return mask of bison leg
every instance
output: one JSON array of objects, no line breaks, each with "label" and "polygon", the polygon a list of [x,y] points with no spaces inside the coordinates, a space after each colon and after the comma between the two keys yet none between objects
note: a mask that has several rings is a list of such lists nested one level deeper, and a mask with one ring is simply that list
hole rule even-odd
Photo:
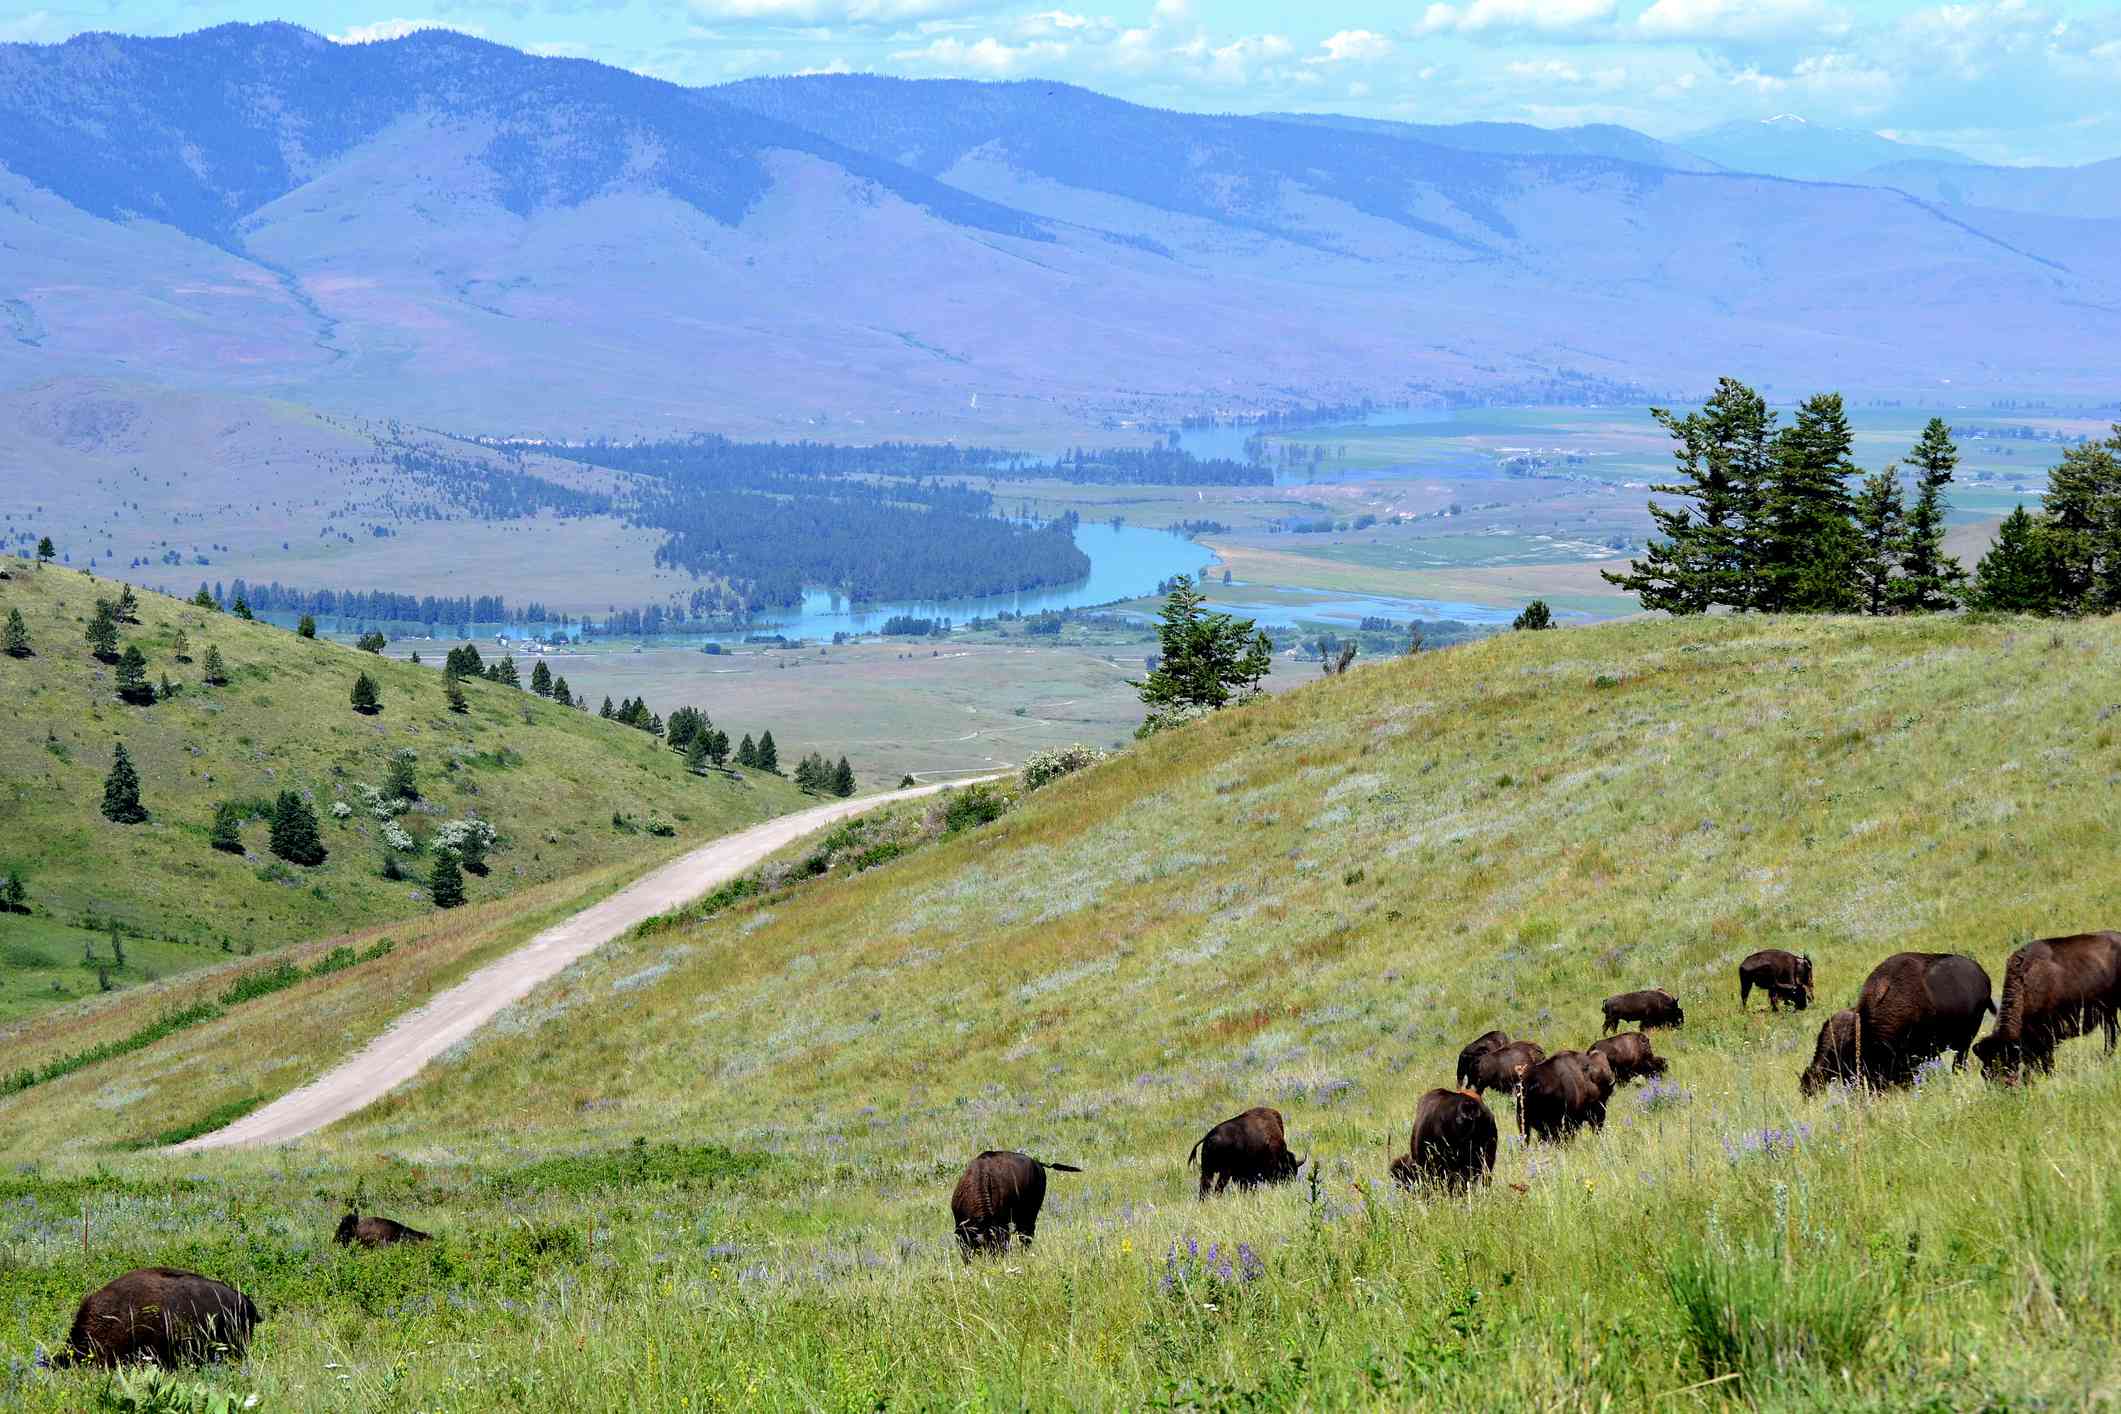
[{"label": "bison leg", "polygon": [[2105,1009],[2101,1017],[2104,1036],[2104,1048],[2106,1057],[2111,1059],[2116,1051],[2117,1039],[2121,1039],[2121,1014],[2112,1009]]}]

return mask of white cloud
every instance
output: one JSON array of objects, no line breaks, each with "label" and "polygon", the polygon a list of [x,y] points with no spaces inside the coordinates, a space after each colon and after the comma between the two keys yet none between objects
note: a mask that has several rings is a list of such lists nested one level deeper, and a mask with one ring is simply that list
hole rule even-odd
[{"label": "white cloud", "polygon": [[890,57],[896,62],[955,73],[971,73],[986,76],[1002,76],[1018,72],[1025,67],[1056,64],[1066,59],[1070,51],[1068,44],[1045,41],[1012,46],[988,35],[970,44],[951,36],[938,38],[922,49],[893,52]]},{"label": "white cloud", "polygon": [[810,26],[844,24],[864,26],[889,25],[963,13],[979,8],[980,0],[689,0],[691,10],[710,21]]},{"label": "white cloud", "polygon": [[1422,34],[1446,33],[1475,34],[1494,31],[1528,31],[1552,35],[1585,31],[1613,19],[1616,0],[1472,0],[1463,4],[1430,4],[1415,29]]},{"label": "white cloud", "polygon": [[836,57],[823,66],[807,67],[793,71],[796,77],[840,75],[855,72],[845,57]]},{"label": "white cloud", "polygon": [[[1210,81],[1235,86],[1249,84],[1256,69],[1290,58],[1294,53],[1294,45],[1284,35],[1243,36],[1224,45],[1208,48],[1200,75]],[[1189,46],[1189,50],[1197,51],[1198,46]]]},{"label": "white cloud", "polygon": [[1351,62],[1369,62],[1384,58],[1391,53],[1393,45],[1385,36],[1367,30],[1342,30],[1320,42],[1322,53],[1307,60],[1310,64],[1333,64]]},{"label": "white cloud", "polygon": [[0,43],[38,43],[55,42],[66,37],[71,29],[49,10],[38,10],[7,19],[0,19]]},{"label": "white cloud", "polygon": [[430,30],[448,30],[483,38],[484,32],[479,26],[450,24],[431,19],[394,18],[350,27],[344,31],[327,35],[332,42],[344,45],[356,45],[397,40],[418,32]]},{"label": "white cloud", "polygon": [[1655,40],[1746,42],[1806,38],[1837,38],[1847,33],[1850,25],[1843,14],[1822,0],[1656,0],[1635,22],[1640,35]]}]

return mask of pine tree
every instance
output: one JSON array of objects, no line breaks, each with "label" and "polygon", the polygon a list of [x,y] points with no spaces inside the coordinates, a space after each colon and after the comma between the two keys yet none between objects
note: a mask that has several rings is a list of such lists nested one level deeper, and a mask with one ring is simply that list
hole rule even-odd
[{"label": "pine tree", "polygon": [[364,671],[357,675],[351,690],[351,705],[356,712],[365,715],[376,715],[381,711],[381,707],[377,685]]},{"label": "pine tree", "polygon": [[429,882],[429,896],[437,907],[446,909],[460,906],[466,902],[463,874],[454,851],[443,849],[436,852]]},{"label": "pine tree", "polygon": [[181,690],[180,685],[173,682],[165,671],[160,677],[158,700],[166,701],[175,698]]},{"label": "pine tree", "polygon": [[652,738],[661,739],[665,733],[665,724],[660,716],[651,714],[644,728]]},{"label": "pine tree", "polygon": [[2048,548],[2053,582],[2049,596],[2051,611],[2065,613],[2108,612],[2121,607],[2121,423],[2108,441],[2067,448],[2060,463],[2050,471],[2040,522]]},{"label": "pine tree", "polygon": [[1860,608],[1855,569],[1861,551],[1851,521],[1853,508],[1846,479],[1858,471],[1851,459],[1853,435],[1839,394],[1819,394],[1801,404],[1794,423],[1775,438],[1773,464],[1764,505],[1764,534],[1759,538],[1762,599],[1756,607],[1778,612],[1845,612]]},{"label": "pine tree", "polygon": [[359,650],[380,656],[388,641],[379,630],[369,630],[358,636],[355,647]]},{"label": "pine tree", "polygon": [[269,848],[279,858],[298,865],[313,866],[325,862],[327,852],[322,842],[315,813],[301,795],[291,790],[283,790],[278,795],[272,819]]},{"label": "pine tree", "polygon": [[701,733],[693,736],[687,745],[685,755],[686,766],[689,771],[696,774],[704,774],[708,766],[707,733]]},{"label": "pine tree", "polygon": [[1220,708],[1232,700],[1249,698],[1271,667],[1272,645],[1264,633],[1256,632],[1254,622],[1204,609],[1205,601],[1189,576],[1175,576],[1161,612],[1159,661],[1144,680],[1130,682],[1153,714],[1172,708]]},{"label": "pine tree", "polygon": [[817,753],[812,752],[800,759],[793,776],[794,782],[799,788],[806,791],[823,788],[818,776],[818,769],[822,762]]},{"label": "pine tree", "polygon": [[1644,608],[1682,614],[1706,612],[1710,607],[1755,608],[1760,590],[1764,501],[1770,476],[1775,417],[1756,390],[1726,377],[1700,411],[1680,419],[1668,410],[1652,408],[1652,416],[1673,439],[1677,478],[1652,487],[1653,493],[1687,498],[1684,504],[1669,507],[1651,501],[1649,511],[1664,539],[1653,539],[1625,575],[1601,571],[1603,578],[1637,595]]},{"label": "pine tree", "polygon": [[317,635],[317,625],[313,616],[305,613],[301,617],[297,626],[298,635],[306,639],[315,639]]},{"label": "pine tree", "polygon": [[530,690],[542,698],[551,698],[553,689],[552,677],[549,667],[542,658],[535,665],[530,678]]},{"label": "pine tree", "polygon": [[615,719],[616,714],[611,698],[606,694],[599,712],[600,717],[607,720]]},{"label": "pine tree", "polygon": [[844,798],[853,796],[856,788],[856,781],[850,765],[846,757],[842,755],[834,768],[830,787],[834,795]]},{"label": "pine tree", "polygon": [[444,681],[445,697],[449,712],[459,714],[468,714],[468,701],[457,677],[452,674],[445,674]]},{"label": "pine tree", "polygon": [[33,656],[33,651],[25,620],[18,608],[9,608],[4,635],[4,651],[10,656],[18,659]]},{"label": "pine tree", "polygon": [[29,914],[31,910],[28,900],[29,896],[25,881],[18,869],[10,869],[4,884],[0,884],[0,911],[15,914]]},{"label": "pine tree", "polygon": [[760,770],[779,775],[779,765],[777,748],[770,730],[762,733],[756,747],[755,765]]},{"label": "pine tree", "polygon": [[245,818],[233,802],[224,801],[217,803],[209,841],[212,848],[219,851],[242,856],[245,850],[240,832]]},{"label": "pine tree", "polygon": [[720,768],[727,762],[730,754],[730,743],[727,733],[718,729],[711,729],[707,734],[707,753],[709,759],[715,767]]},{"label": "pine tree", "polygon": [[555,675],[551,685],[551,698],[557,703],[572,708],[575,704],[570,688],[564,676]]},{"label": "pine tree", "polygon": [[198,589],[190,602],[195,607],[218,612],[219,606],[206,583],[202,581]]},{"label": "pine tree", "polygon": [[1946,513],[1945,489],[1951,482],[1959,458],[1949,427],[1941,418],[1931,418],[1909,459],[1918,471],[1915,501],[1907,513],[1902,579],[1895,585],[1898,604],[1906,612],[1947,611],[1958,604],[1968,576],[1956,558],[1943,554]]},{"label": "pine tree", "polygon": [[40,538],[36,551],[37,560],[40,569],[57,555],[53,540],[47,535]]},{"label": "pine tree", "polygon": [[115,749],[113,765],[107,777],[101,809],[105,818],[119,824],[133,824],[145,821],[148,817],[139,798],[140,779],[124,746],[121,742]]},{"label": "pine tree", "polygon": [[237,618],[248,621],[254,619],[254,615],[244,595],[239,592],[234,601],[231,611]]},{"label": "pine tree", "polygon": [[118,663],[116,671],[116,693],[121,700],[134,705],[149,705],[154,701],[154,689],[146,674],[147,662],[137,645],[128,645]]},{"label": "pine tree", "polygon": [[93,656],[104,663],[114,663],[117,659],[118,632],[113,608],[109,601],[98,598],[94,614],[86,631],[86,637]]},{"label": "pine tree", "polygon": [[755,744],[748,732],[742,738],[736,750],[735,761],[738,766],[755,768],[758,764]]},{"label": "pine tree", "polygon": [[2066,579],[2055,567],[2055,555],[2048,528],[2033,518],[2021,504],[2001,524],[1995,542],[1979,563],[1968,599],[1973,608],[1998,612],[2044,614],[2057,611],[2056,587]]},{"label": "pine tree", "polygon": [[1902,497],[1897,468],[1890,465],[1866,478],[1854,503],[1854,528],[1860,550],[1855,561],[1856,586],[1863,612],[1876,616],[1891,612],[1900,601],[1900,581],[1894,576],[1905,552],[1907,538]]},{"label": "pine tree", "polygon": [[1533,599],[1513,621],[1511,629],[1523,631],[1539,631],[1549,629],[1552,624],[1551,610],[1543,599]]},{"label": "pine tree", "polygon": [[191,662],[189,638],[186,631],[180,628],[177,632],[172,647],[172,656],[179,664],[187,664]]},{"label": "pine tree", "polygon": [[121,593],[113,609],[114,616],[119,623],[137,625],[139,621],[137,616],[139,606],[137,596],[131,585],[121,585]]},{"label": "pine tree", "polygon": [[512,655],[505,655],[494,667],[493,680],[504,685],[521,689],[522,683]]},{"label": "pine tree", "polygon": [[203,665],[203,680],[210,685],[219,686],[224,685],[229,681],[228,670],[217,646],[208,645]]},{"label": "pine tree", "polygon": [[401,748],[393,754],[386,769],[386,776],[382,789],[385,798],[417,800],[421,797],[416,775],[418,755],[412,748]]}]

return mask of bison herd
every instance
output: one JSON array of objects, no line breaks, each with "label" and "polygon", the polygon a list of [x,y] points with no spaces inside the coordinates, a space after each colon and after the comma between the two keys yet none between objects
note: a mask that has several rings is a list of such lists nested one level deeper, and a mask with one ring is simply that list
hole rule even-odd
[{"label": "bison herd", "polygon": [[[1958,954],[1903,952],[1888,957],[1867,976],[1853,1005],[1827,1017],[1799,1086],[1808,1095],[1833,1082],[1883,1088],[1909,1084],[1923,1065],[1951,1052],[1958,1067],[1973,1053],[1990,1079],[2013,1084],[2028,1070],[2049,1072],[2060,1041],[2101,1030],[2109,1057],[2121,1031],[2121,933],[2101,932],[2029,942],[2008,958],[2000,1007],[1991,999],[1990,977],[1975,960]],[[1388,1173],[1397,1184],[1463,1191],[1491,1175],[1498,1147],[1498,1125],[1481,1095],[1500,1090],[1513,1096],[1519,1133],[1526,1141],[1562,1142],[1584,1127],[1602,1128],[1610,1095],[1620,1084],[1665,1073],[1646,1031],[1684,1025],[1684,1011],[1671,992],[1657,989],[1618,994],[1602,1002],[1603,1033],[1629,1021],[1641,1028],[1549,1055],[1537,1044],[1490,1030],[1464,1047],[1457,1060],[1457,1088],[1432,1088],[1418,1100],[1407,1152],[1391,1160]],[[225,1283],[182,1270],[147,1268],[127,1273],[85,1297],[53,1366],[146,1359],[165,1366],[241,1353],[261,1316],[249,1297]],[[989,1150],[971,1160],[951,1196],[954,1229],[964,1260],[1033,1240],[1049,1173],[1082,1170],[1015,1152]],[[1280,1111],[1258,1106],[1212,1127],[1186,1156],[1200,1171],[1199,1196],[1293,1180],[1308,1161],[1290,1152]],[[1738,966],[1741,1009],[1755,989],[1765,992],[1771,1010],[1808,1008],[1814,992],[1812,959],[1772,948],[1753,953]],[[333,1240],[365,1248],[429,1240],[429,1235],[385,1218],[347,1213]],[[1998,1017],[1991,1034],[1976,1041],[1985,1016]]]}]

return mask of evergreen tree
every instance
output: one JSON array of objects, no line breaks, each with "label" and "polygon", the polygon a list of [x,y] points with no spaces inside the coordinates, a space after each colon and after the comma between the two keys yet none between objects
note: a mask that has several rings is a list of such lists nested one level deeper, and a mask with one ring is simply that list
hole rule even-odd
[{"label": "evergreen tree", "polygon": [[387,639],[379,630],[369,630],[357,637],[356,646],[358,650],[379,655],[387,645]]},{"label": "evergreen tree", "polygon": [[2108,612],[2121,607],[2121,423],[2109,440],[2065,449],[2061,462],[2050,471],[2041,518],[2053,581],[2049,595],[2051,611],[2065,613]]},{"label": "evergreen tree", "polygon": [[159,700],[167,701],[176,697],[181,690],[180,686],[172,681],[165,671],[160,677],[159,691],[157,695]]},{"label": "evergreen tree", "polygon": [[1254,622],[1204,610],[1204,599],[1189,576],[1175,576],[1163,607],[1158,663],[1144,680],[1130,682],[1153,713],[1175,708],[1219,709],[1233,699],[1248,699],[1271,667],[1272,645],[1264,633],[1256,632]]},{"label": "evergreen tree", "polygon": [[118,630],[113,608],[109,601],[98,598],[95,612],[86,631],[86,637],[93,656],[104,663],[114,663],[117,659]]},{"label": "evergreen tree", "polygon": [[449,650],[444,663],[445,672],[461,677],[481,677],[485,675],[485,668],[475,645],[464,644]]},{"label": "evergreen tree", "polygon": [[686,768],[694,774],[704,774],[708,766],[707,733],[693,735],[685,749]]},{"label": "evergreen tree", "polygon": [[1726,377],[1700,411],[1680,418],[1668,410],[1652,408],[1652,416],[1672,436],[1677,475],[1673,482],[1652,486],[1653,493],[1686,498],[1683,504],[1668,507],[1652,501],[1648,509],[1663,539],[1653,538],[1625,575],[1601,571],[1603,578],[1636,594],[1644,608],[1688,615],[1720,605],[1742,610],[1759,606],[1764,508],[1771,471],[1775,417],[1756,390]]},{"label": "evergreen tree", "polygon": [[128,645],[118,663],[116,671],[116,692],[121,700],[134,705],[148,705],[154,701],[154,689],[147,677],[147,662],[137,645]]},{"label": "evergreen tree", "polygon": [[356,712],[365,715],[376,715],[382,710],[377,685],[364,671],[357,675],[351,691],[351,705]]},{"label": "evergreen tree", "polygon": [[544,659],[540,659],[535,665],[530,678],[530,690],[542,698],[551,698],[553,689],[552,675]]},{"label": "evergreen tree", "polygon": [[571,708],[576,705],[570,688],[564,676],[555,674],[551,687],[551,696],[554,701]]},{"label": "evergreen tree", "polygon": [[25,881],[18,869],[10,869],[4,884],[0,884],[0,912],[15,914],[29,914],[31,910]]},{"label": "evergreen tree", "polygon": [[1890,465],[1866,477],[1854,504],[1854,528],[1859,548],[1855,563],[1856,585],[1863,612],[1876,616],[1891,612],[1901,600],[1900,581],[1894,573],[1902,561],[1907,545],[1907,530],[1897,468]]},{"label": "evergreen tree", "polygon": [[382,793],[387,798],[398,798],[417,801],[421,796],[416,776],[418,753],[411,748],[401,748],[393,754],[387,767]]},{"label": "evergreen tree", "polygon": [[1951,483],[1959,456],[1948,425],[1940,418],[1931,418],[1909,459],[1918,472],[1915,499],[1907,514],[1902,577],[1895,586],[1896,599],[1903,612],[1927,612],[1947,610],[1957,606],[1967,575],[1956,559],[1943,554],[1946,512],[1945,488]]},{"label": "evergreen tree", "polygon": [[616,714],[611,699],[606,694],[599,712],[600,717],[607,720],[613,719]]},{"label": "evergreen tree", "polygon": [[720,768],[727,762],[730,752],[730,742],[726,733],[718,729],[711,729],[706,733],[708,758],[715,767]]},{"label": "evergreen tree", "polygon": [[456,676],[445,674],[444,681],[445,697],[449,712],[459,714],[468,714],[468,700]]},{"label": "evergreen tree", "polygon": [[2054,566],[2055,555],[2047,527],[2034,519],[2021,504],[2003,522],[1993,545],[1978,564],[1968,599],[1974,608],[1998,612],[2044,614],[2056,612],[2056,588],[2065,578]]},{"label": "evergreen tree", "polygon": [[1552,624],[1552,617],[1550,609],[1543,599],[1534,599],[1513,621],[1512,630],[1533,631],[1547,630]]},{"label": "evergreen tree", "polygon": [[187,664],[191,662],[189,638],[187,632],[181,628],[177,631],[172,648],[172,656],[179,664]]},{"label": "evergreen tree", "polygon": [[1779,612],[1848,612],[1862,606],[1855,577],[1860,548],[1851,520],[1853,507],[1846,479],[1858,471],[1851,459],[1853,435],[1839,394],[1819,394],[1801,404],[1794,423],[1775,438],[1771,476],[1764,504],[1765,531],[1759,538],[1759,569],[1762,598],[1756,607]]},{"label": "evergreen tree", "polygon": [[317,635],[317,625],[315,619],[312,615],[305,613],[301,617],[298,623],[297,630],[298,635],[306,639],[315,639]]},{"label": "evergreen tree", "polygon": [[115,747],[114,761],[106,780],[101,810],[105,818],[120,824],[140,823],[148,818],[139,798],[140,779],[124,746],[121,742]]},{"label": "evergreen tree", "polygon": [[120,595],[114,606],[113,615],[119,623],[137,625],[139,621],[137,616],[139,606],[137,597],[132,587],[128,584],[121,586]]},{"label": "evergreen tree", "polygon": [[437,907],[446,909],[461,906],[466,901],[463,874],[454,851],[444,849],[436,852],[429,882],[429,896]]},{"label": "evergreen tree", "polygon": [[651,715],[644,729],[654,738],[661,739],[665,733],[665,725],[660,715]]},{"label": "evergreen tree", "polygon": [[210,835],[210,845],[215,850],[237,855],[243,854],[245,850],[241,835],[241,829],[244,822],[243,815],[233,802],[224,801],[217,803]]},{"label": "evergreen tree", "polygon": [[819,778],[819,770],[822,764],[821,758],[813,751],[799,760],[793,778],[799,788],[805,790],[821,789],[823,784]]},{"label": "evergreen tree", "polygon": [[248,621],[254,620],[254,615],[244,595],[240,592],[236,596],[231,611],[237,618]]},{"label": "evergreen tree", "polygon": [[18,608],[9,608],[4,635],[4,650],[8,655],[20,659],[34,655],[25,619]]},{"label": "evergreen tree", "polygon": [[735,759],[738,766],[755,768],[758,764],[755,744],[748,733],[742,737],[736,751]]},{"label": "evergreen tree", "polygon": [[756,746],[755,763],[758,769],[778,775],[780,770],[776,745],[770,730],[763,732]]},{"label": "evergreen tree", "polygon": [[36,553],[39,568],[54,558],[57,553],[54,543],[48,535],[41,537],[38,543]]},{"label": "evergreen tree", "polygon": [[213,611],[219,611],[219,604],[214,598],[206,583],[203,581],[190,602],[195,607]]},{"label": "evergreen tree", "polygon": [[504,655],[502,659],[493,667],[492,680],[510,687],[521,688],[522,683],[512,655]]},{"label": "evergreen tree", "polygon": [[830,787],[833,794],[842,798],[851,797],[856,790],[856,781],[847,758],[842,755],[834,768]]},{"label": "evergreen tree", "polygon": [[271,824],[269,847],[274,855],[293,864],[311,866],[323,863],[328,854],[322,842],[315,813],[301,795],[291,790],[282,790],[277,797]]},{"label": "evergreen tree", "polygon": [[210,685],[218,686],[225,685],[229,680],[228,671],[217,646],[208,645],[203,665],[204,681]]}]

